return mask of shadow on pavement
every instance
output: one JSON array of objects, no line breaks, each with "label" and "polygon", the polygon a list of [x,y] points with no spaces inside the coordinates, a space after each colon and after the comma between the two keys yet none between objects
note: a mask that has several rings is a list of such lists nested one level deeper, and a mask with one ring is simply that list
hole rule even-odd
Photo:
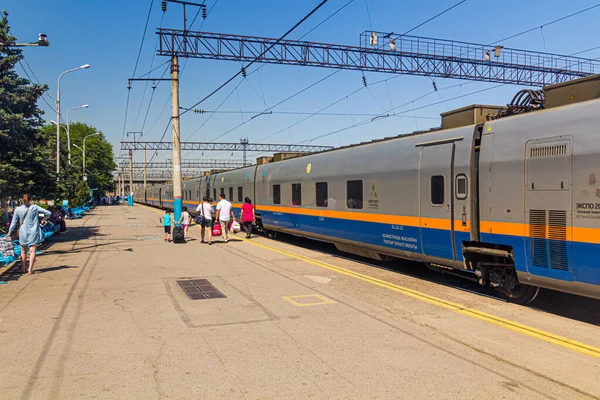
[{"label": "shadow on pavement", "polygon": [[61,266],[42,268],[38,269],[34,269],[33,274],[38,274],[43,273],[52,272],[64,269],[68,269],[77,268],[79,267],[75,266],[61,265]]}]

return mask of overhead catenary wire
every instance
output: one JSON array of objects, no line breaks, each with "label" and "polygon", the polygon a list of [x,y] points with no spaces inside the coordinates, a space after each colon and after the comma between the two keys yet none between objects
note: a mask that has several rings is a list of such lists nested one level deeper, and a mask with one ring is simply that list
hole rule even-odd
[{"label": "overhead catenary wire", "polygon": [[[132,76],[135,76],[138,67],[141,54],[150,18],[153,6],[154,0],[151,0],[143,32],[142,38],[138,52]],[[121,141],[124,141],[127,123],[128,110],[130,98],[130,89],[128,89],[125,112],[122,135]]]},{"label": "overhead catenary wire", "polygon": [[[467,0],[461,0],[461,1],[421,23],[406,31],[404,34],[409,33],[421,27],[448,12],[459,5],[465,2]],[[339,69],[307,87],[297,92],[273,106],[270,107],[271,110],[281,104],[316,85],[316,84],[320,83],[342,71],[343,70]],[[224,136],[239,128],[249,122],[251,121],[249,120],[234,127],[212,140],[215,140]],[[273,136],[293,126],[298,124],[296,123],[275,133],[261,139],[258,141],[261,141]],[[327,20],[351,3],[349,1],[325,20]],[[337,104],[345,98],[343,97],[332,104]],[[303,35],[300,39],[310,32],[310,31]],[[309,117],[301,120],[301,122],[311,117]],[[363,82],[366,79],[363,74]],[[364,84],[361,89],[367,86]],[[376,100],[379,101],[373,94]]]},{"label": "overhead catenary wire", "polygon": [[[272,106],[265,109],[263,113],[272,109],[284,103],[327,79],[341,71],[342,70],[337,70],[332,73],[312,84],[298,91]],[[310,30],[299,37],[298,40],[302,39],[312,32],[341,11],[355,0],[350,0],[339,8]],[[188,136],[187,140],[204,127],[214,114],[211,114],[208,119]],[[219,135],[215,140],[246,124],[242,123],[229,130],[223,134]],[[259,76],[259,70],[268,64],[263,64],[248,74],[249,77],[251,75],[256,72]],[[238,88],[242,81],[228,94],[225,100],[231,96],[234,91]],[[226,102],[224,101],[218,105],[217,110]],[[264,100],[264,92],[263,95],[263,103],[267,104]],[[246,78],[245,82],[249,82]],[[262,90],[262,83],[261,88]]]},{"label": "overhead catenary wire", "polygon": [[[151,132],[157,124],[160,119],[161,119],[168,104],[171,100],[171,96],[170,93],[157,119],[148,132]],[[210,14],[219,1],[220,0],[215,0],[212,6],[208,9],[207,15],[211,15]],[[179,74],[180,78],[187,65],[189,59],[186,59],[181,69]],[[198,15],[198,11],[195,16],[190,26],[190,30]],[[203,18],[199,29],[201,30],[205,22]],[[163,72],[161,76],[161,80],[166,74],[168,69]],[[161,138],[161,142],[163,138],[164,138],[166,131],[164,132]],[[167,60],[164,64],[170,63],[170,60]],[[160,81],[157,82],[157,88],[160,83]],[[162,19],[161,21],[161,27],[162,25]],[[168,119],[171,121],[171,118]],[[203,4],[205,3],[203,0]]]},{"label": "overhead catenary wire", "polygon": [[211,97],[232,81],[237,77],[242,74],[242,70],[246,69],[252,65],[259,59],[299,26],[309,18],[325,4],[326,4],[328,0],[322,0],[319,4],[278,39],[265,49],[262,53],[257,56],[251,61],[242,69],[235,74],[214,90],[202,99],[189,108],[185,108],[183,112],[180,113],[180,116],[190,111]]},{"label": "overhead catenary wire", "polygon": [[[379,119],[365,119],[355,124],[333,131],[323,134],[298,142],[297,144],[309,143],[322,138],[329,136],[357,127],[369,124],[381,120]],[[431,103],[404,111],[390,114],[390,116],[397,116],[405,114],[444,103],[444,99],[436,102]],[[487,91],[504,86],[504,84],[500,84],[489,87],[453,97],[446,100],[450,101],[459,99],[463,97],[469,96]],[[396,107],[395,109],[401,108],[431,94],[436,92],[432,91],[426,94],[401,105]],[[440,90],[448,89],[461,85],[454,85]],[[389,112],[393,111],[392,108]]]},{"label": "overhead catenary wire", "polygon": [[[147,92],[148,86],[150,82],[146,80],[145,84],[137,114],[132,126],[132,130],[136,130],[135,127],[139,118],[141,111],[143,107],[143,103]],[[142,127],[139,131],[143,132],[143,128],[149,112],[157,85],[161,81],[159,81],[152,84],[152,91],[145,115],[144,122],[142,123]],[[156,41],[150,62],[150,69],[152,72],[155,58],[156,58],[156,51],[158,47],[159,41],[159,36]],[[162,28],[164,20],[165,13],[162,13],[160,24],[161,29]],[[163,71],[163,76],[165,74]]]},{"label": "overhead catenary wire", "polygon": [[570,14],[556,19],[537,26],[523,31],[495,41],[496,43],[503,42],[536,30],[556,23],[572,17],[578,15],[596,8],[600,7],[600,3],[594,5],[576,12]]}]

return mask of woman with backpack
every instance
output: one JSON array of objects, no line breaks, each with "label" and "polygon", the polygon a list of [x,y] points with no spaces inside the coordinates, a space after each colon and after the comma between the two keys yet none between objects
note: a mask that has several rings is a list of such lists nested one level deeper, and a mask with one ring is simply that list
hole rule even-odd
[{"label": "woman with backpack", "polygon": [[8,233],[9,237],[15,230],[18,223],[20,223],[19,232],[19,239],[21,247],[21,272],[25,272],[27,257],[27,252],[29,248],[29,264],[28,273],[33,274],[33,268],[36,258],[36,254],[37,246],[44,241],[44,236],[40,226],[39,214],[43,214],[43,221],[51,216],[50,212],[34,204],[31,204],[31,195],[27,193],[22,197],[23,204],[15,209],[13,217]]}]

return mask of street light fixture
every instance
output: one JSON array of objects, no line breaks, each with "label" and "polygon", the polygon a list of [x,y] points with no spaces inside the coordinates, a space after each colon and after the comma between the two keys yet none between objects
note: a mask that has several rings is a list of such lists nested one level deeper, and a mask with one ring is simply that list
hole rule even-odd
[{"label": "street light fixture", "polygon": [[67,135],[68,155],[68,160],[69,166],[71,163],[71,146],[70,137],[69,114],[72,110],[84,108],[88,108],[89,107],[88,103],[83,105],[75,107],[72,108],[67,111],[67,119],[66,117],[67,125],[67,130],[66,128]]},{"label": "street light fixture", "polygon": [[100,132],[96,132],[96,133],[85,136],[83,140],[83,148],[81,148],[75,144],[73,144],[73,146],[81,150],[83,154],[82,170],[83,176],[83,180],[87,182],[86,167],[86,156],[85,143],[87,138],[101,134]]},{"label": "street light fixture", "polygon": [[56,156],[56,169],[57,181],[59,181],[60,173],[60,116],[61,118],[60,111],[60,81],[63,75],[72,72],[82,69],[86,69],[90,67],[90,64],[85,64],[77,68],[72,69],[65,71],[59,75],[58,79],[57,90],[56,104],[57,118],[57,133]]},{"label": "street light fixture", "polygon": [[37,42],[23,43],[12,43],[0,42],[0,47],[30,47],[35,46],[44,47],[48,47],[50,44],[45,33],[40,33]]}]

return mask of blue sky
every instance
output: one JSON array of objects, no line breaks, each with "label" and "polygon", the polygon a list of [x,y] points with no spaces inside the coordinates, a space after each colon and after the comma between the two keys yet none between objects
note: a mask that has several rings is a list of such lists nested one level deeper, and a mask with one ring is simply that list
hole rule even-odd
[{"label": "blue sky", "polygon": [[[8,10],[12,33],[21,41],[35,41],[39,32],[47,33],[52,46],[45,48],[26,48],[23,53],[40,82],[49,84],[51,96],[56,94],[56,79],[61,72],[89,62],[92,68],[66,75],[61,82],[62,110],[88,103],[90,108],[71,112],[71,119],[91,124],[103,132],[118,152],[123,130],[127,96],[127,81],[132,75],[149,7],[151,0],[3,0],[0,8]],[[239,112],[262,110],[332,73],[330,69],[276,65],[267,65],[245,79],[241,76],[199,107],[213,111],[231,93],[220,109],[234,113],[213,115],[188,113],[181,120],[182,140],[199,141],[238,141],[242,136],[257,141],[278,131],[284,131],[264,141],[272,143],[296,143],[349,126],[366,118],[358,116],[316,116],[285,130],[306,116],[273,114],[259,117],[226,135],[220,135],[254,115]],[[508,85],[475,95],[454,100],[448,99],[489,87],[494,84],[435,78],[439,89],[463,83],[460,87],[440,91],[415,102],[410,101],[432,91],[432,80],[426,77],[365,73],[370,85],[327,110],[332,113],[381,114],[384,110],[407,102],[404,117],[385,118],[372,123],[315,140],[311,144],[342,145],[439,126],[439,113],[474,103],[506,104],[520,87]],[[596,4],[592,1],[561,1],[529,2],[506,0],[500,6],[483,6],[476,0],[468,1],[410,34],[414,35],[482,43],[489,43]],[[453,0],[387,1],[379,0],[354,0],[350,5],[304,38],[311,41],[358,45],[360,32],[367,30],[404,32],[457,2]],[[278,37],[320,2],[316,0],[205,0],[210,12],[202,27],[202,31]],[[600,12],[598,8],[502,43],[505,47],[570,54],[599,45],[594,32]],[[170,115],[170,85],[164,82],[157,87],[144,124],[152,89],[143,82],[136,82],[131,91],[125,131],[144,131],[144,140],[159,141]],[[240,64],[235,62],[193,59],[182,60],[180,106],[191,106],[239,70]],[[273,111],[313,112],[342,98],[362,87],[362,74],[358,71],[343,71],[277,107]],[[136,77],[167,61],[166,57],[154,56],[156,29],[160,25],[162,14],[159,0],[155,0]],[[287,38],[299,38],[349,1],[331,0]],[[170,4],[162,25],[166,28],[182,28],[180,5]],[[47,120],[56,118],[55,113],[44,103],[40,103]],[[205,154],[204,158],[231,158],[231,153]],[[591,58],[600,57],[599,49],[579,55]],[[201,153],[183,153],[186,159],[201,159]],[[412,107],[419,107],[436,102],[441,104],[411,112]],[[154,160],[170,159],[170,152],[162,152]],[[193,29],[199,29],[203,19],[198,18]],[[371,83],[394,77],[376,86]],[[161,75],[166,66],[153,73]],[[170,141],[170,129],[164,139]],[[261,65],[256,63],[249,72]]]}]

